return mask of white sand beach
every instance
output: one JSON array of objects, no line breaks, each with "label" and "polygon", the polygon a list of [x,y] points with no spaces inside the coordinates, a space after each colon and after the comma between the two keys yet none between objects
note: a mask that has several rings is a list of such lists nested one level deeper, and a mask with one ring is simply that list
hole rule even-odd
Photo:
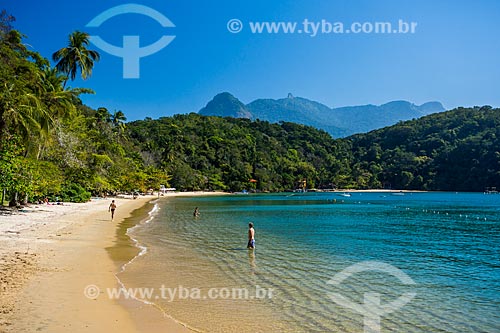
[{"label": "white sand beach", "polygon": [[[108,209],[111,199],[98,199],[82,204],[66,203],[62,205],[32,205],[12,214],[1,211],[0,220],[0,332],[167,332],[189,332],[188,329],[165,317],[153,307],[136,301],[118,301],[110,299],[102,292],[95,300],[85,297],[84,290],[87,285],[95,285],[101,288],[113,288],[119,286],[115,274],[119,268],[109,255],[106,249],[114,244],[118,225],[125,218],[129,217],[131,212],[158,197],[154,196],[145,196],[134,200],[122,198],[116,199],[117,208],[113,222]],[[166,196],[186,196],[216,194],[220,193],[198,193],[189,192],[172,194]]]}]

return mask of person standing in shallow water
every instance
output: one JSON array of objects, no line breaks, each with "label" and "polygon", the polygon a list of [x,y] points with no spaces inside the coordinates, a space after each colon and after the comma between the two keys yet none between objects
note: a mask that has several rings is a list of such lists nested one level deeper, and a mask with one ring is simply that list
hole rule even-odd
[{"label": "person standing in shallow water", "polygon": [[255,249],[255,231],[253,227],[253,223],[251,221],[249,224],[248,237],[248,241],[247,248],[250,249]]},{"label": "person standing in shallow water", "polygon": [[108,209],[108,212],[111,212],[111,216],[112,220],[114,219],[114,215],[116,207],[117,207],[115,203],[115,199],[114,201],[113,199]]}]

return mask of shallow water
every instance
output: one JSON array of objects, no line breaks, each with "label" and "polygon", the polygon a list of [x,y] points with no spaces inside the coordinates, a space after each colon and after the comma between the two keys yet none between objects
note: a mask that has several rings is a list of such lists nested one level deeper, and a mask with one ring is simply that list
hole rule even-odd
[{"label": "shallow water", "polygon": [[[341,294],[353,304],[364,304],[367,293],[379,293],[381,305],[394,301],[405,293],[417,293],[409,303],[388,314],[380,315],[381,332],[500,332],[500,195],[458,193],[416,193],[399,196],[383,193],[354,193],[348,198],[332,193],[311,193],[184,198],[176,198],[160,201],[151,221],[131,231],[131,236],[148,249],[146,253],[135,260],[118,277],[129,287],[150,287],[158,291],[149,300],[177,320],[199,330],[209,332],[363,332],[363,320],[379,307],[371,304],[368,310],[357,311],[335,303],[327,293]],[[370,271],[358,272],[336,285],[326,283],[351,265],[367,261]],[[249,298],[225,297],[212,298],[207,295],[211,287],[224,296],[234,288],[248,288]],[[245,249],[248,221],[255,223],[257,248],[254,252]],[[404,283],[391,274],[373,270],[382,267],[389,267],[406,273],[416,284]],[[195,206],[200,207],[201,217],[194,218],[192,213]]]}]

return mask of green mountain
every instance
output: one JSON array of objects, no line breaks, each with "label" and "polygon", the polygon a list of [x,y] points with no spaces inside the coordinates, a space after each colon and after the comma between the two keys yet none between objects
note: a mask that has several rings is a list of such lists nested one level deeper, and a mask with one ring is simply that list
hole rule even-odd
[{"label": "green mountain", "polygon": [[279,191],[297,188],[302,180],[306,179],[308,188],[385,188],[427,190],[468,191],[482,191],[487,187],[500,187],[500,110],[489,107],[458,109],[427,116],[363,134],[356,135],[343,139],[334,139],[324,131],[308,126],[284,122],[276,124],[265,121],[228,117],[224,118],[194,114],[182,115],[154,120],[136,121],[127,125],[131,137],[144,156],[152,158],[151,163],[164,169],[172,176],[171,185],[186,189],[218,189],[238,191],[244,189],[252,189],[264,191]]},{"label": "green mountain", "polygon": [[225,92],[216,96],[198,113],[202,115],[206,115],[264,120],[276,123],[282,121],[304,124],[325,130],[335,137],[344,137],[356,133],[360,133],[395,124],[399,121],[417,118],[433,113],[445,111],[440,102],[430,102],[419,106],[405,101],[394,101],[379,106],[371,105],[331,108],[323,104],[289,94],[287,98],[279,99],[259,99],[245,105],[229,93]]},{"label": "green mountain", "polygon": [[[142,154],[149,157],[154,165],[161,165],[172,178],[169,184],[178,188],[196,190],[204,189],[240,191],[244,189],[254,189],[264,191],[280,191],[296,188],[300,180],[307,179],[310,187],[331,187],[332,180],[344,173],[348,173],[349,159],[342,154],[349,152],[341,147],[345,143],[335,140],[326,132],[302,125],[291,123],[272,124],[268,122],[250,120],[241,118],[205,116],[192,113],[188,115],[179,115],[152,120],[137,121],[127,124],[131,139],[140,149]],[[258,182],[250,182],[251,178]]]},{"label": "green mountain", "polygon": [[390,127],[354,136],[348,139],[352,143],[351,150],[353,154],[353,169],[362,174],[357,182],[361,187],[368,178],[368,186],[451,191],[482,191],[487,187],[500,187],[500,109],[493,109],[488,106],[469,108],[459,108],[451,111],[430,115],[417,120],[402,122]]}]

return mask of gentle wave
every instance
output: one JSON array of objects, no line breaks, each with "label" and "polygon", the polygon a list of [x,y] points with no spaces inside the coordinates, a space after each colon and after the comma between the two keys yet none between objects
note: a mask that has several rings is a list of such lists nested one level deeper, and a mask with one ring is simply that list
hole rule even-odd
[{"label": "gentle wave", "polygon": [[[153,205],[152,209],[148,212],[148,217],[134,226],[127,229],[126,234],[137,248],[140,250],[138,254],[132,258],[127,262],[121,266],[119,271],[115,273],[115,277],[121,289],[126,292],[127,288],[118,275],[125,273],[128,266],[134,262],[140,257],[144,256],[148,251],[148,247],[143,245],[134,237],[130,234],[138,229],[152,222],[161,210],[159,206],[159,199],[156,199],[148,202]],[[194,332],[201,332],[201,331],[185,323],[178,320],[165,312],[163,308],[158,304],[149,300],[139,298],[134,295],[128,294],[128,297],[135,300],[140,302],[154,307],[161,312],[164,317],[174,321],[180,325],[185,327]]]}]

